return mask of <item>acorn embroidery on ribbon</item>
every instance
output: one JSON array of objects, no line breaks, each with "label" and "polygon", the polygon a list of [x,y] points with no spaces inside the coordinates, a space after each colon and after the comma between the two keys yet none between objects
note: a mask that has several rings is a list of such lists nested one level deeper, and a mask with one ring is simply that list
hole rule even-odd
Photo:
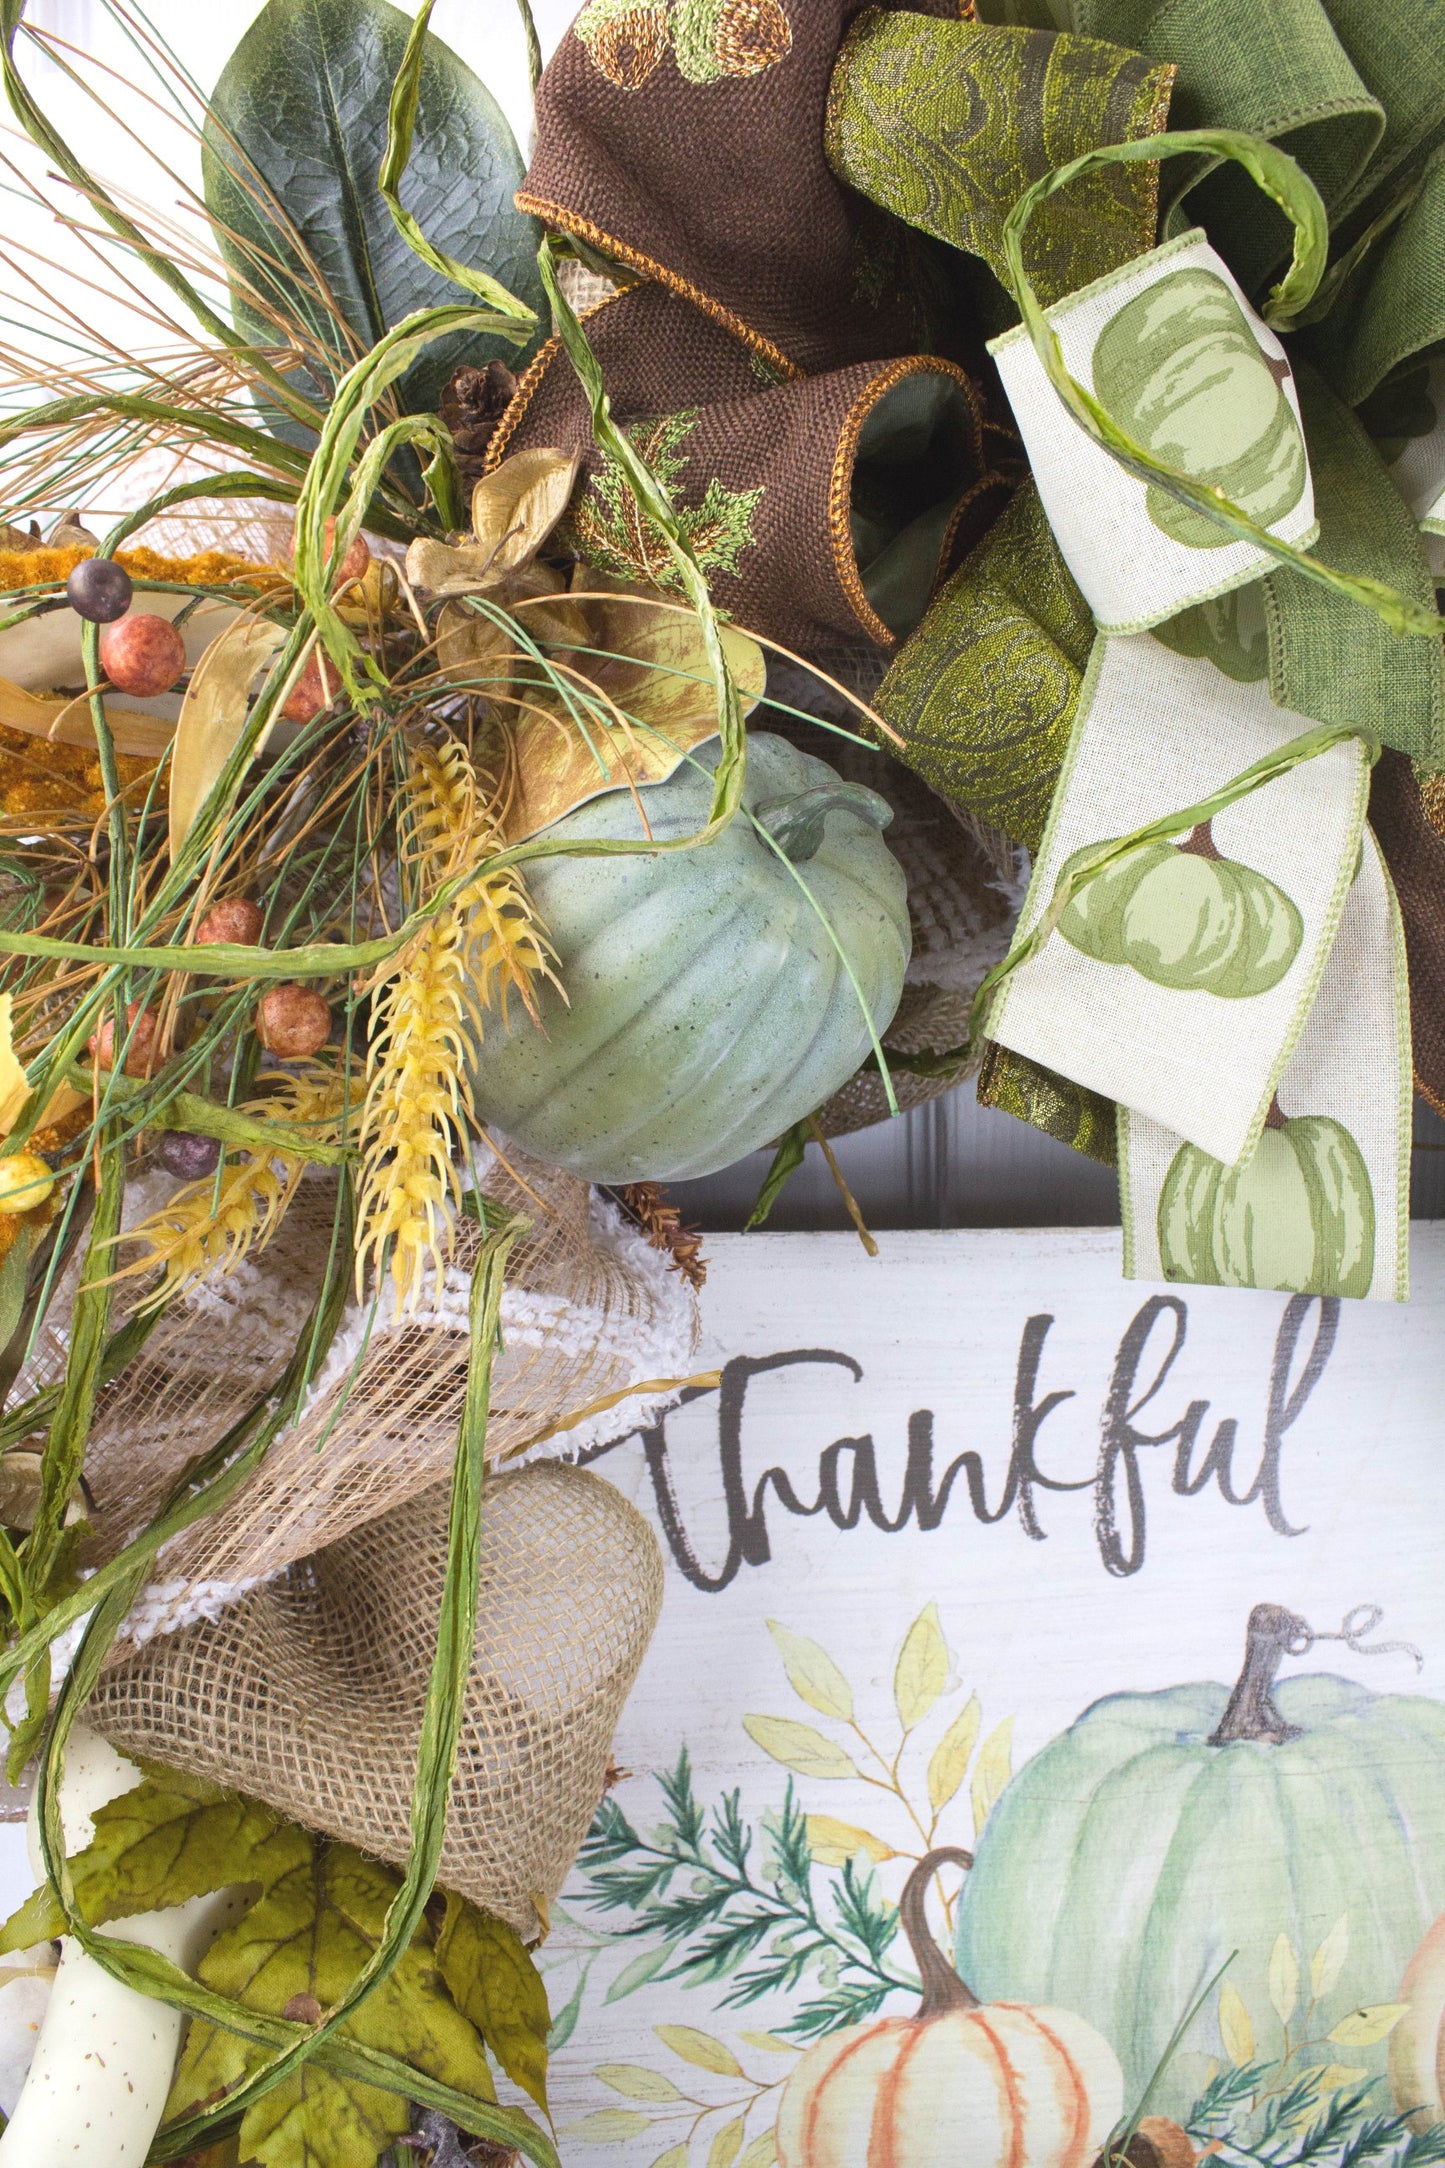
[{"label": "acorn embroidery on ribbon", "polygon": [[1126,966],[1153,983],[1177,991],[1205,991],[1227,999],[1247,999],[1268,992],[1282,980],[1298,955],[1303,939],[1303,920],[1293,900],[1267,876],[1218,852],[1207,820],[1179,846],[1166,842],[1147,843],[1095,876],[1069,901],[1058,929],[1076,949],[1100,962]]},{"label": "acorn embroidery on ribbon", "polygon": [[1274,1099],[1258,1146],[1246,1162],[1234,1168],[1185,1143],[1172,1160],[1160,1193],[1157,1230],[1163,1276],[1169,1281],[1360,1298],[1367,1296],[1375,1273],[1376,1211],[1370,1175],[1356,1140],[1340,1122],[1320,1114],[1287,1118]]},{"label": "acorn embroidery on ribbon", "polygon": [[[1107,323],[1093,351],[1094,391],[1115,420],[1158,459],[1222,491],[1260,525],[1269,526],[1285,517],[1301,501],[1308,478],[1308,461],[1298,419],[1283,387],[1290,374],[1288,361],[1264,351],[1234,293],[1217,274],[1198,265],[1168,273],[1130,301]],[[1147,515],[1162,532],[1190,548],[1226,547],[1235,539],[1228,529],[1151,483],[1146,494]]]},{"label": "acorn embroidery on ribbon", "polygon": [[649,80],[672,43],[679,74],[695,85],[759,74],[783,60],[792,49],[792,27],[780,0],[679,0],[671,7],[663,0],[589,0],[573,28],[596,67],[619,88],[637,90]]}]

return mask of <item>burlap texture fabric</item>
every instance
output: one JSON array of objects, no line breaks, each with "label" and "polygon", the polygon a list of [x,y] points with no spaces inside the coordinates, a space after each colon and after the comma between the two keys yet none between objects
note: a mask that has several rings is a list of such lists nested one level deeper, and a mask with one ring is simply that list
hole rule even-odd
[{"label": "burlap texture fabric", "polygon": [[1417,1089],[1436,1111],[1445,1115],[1445,800],[1438,777],[1425,786],[1439,811],[1433,821],[1411,763],[1399,753],[1385,751],[1371,777],[1370,821],[1389,865],[1403,921],[1409,972],[1414,1071]]},{"label": "burlap texture fabric", "polygon": [[[103,1676],[86,1717],[121,1750],[188,1769],[262,1800],[285,1815],[399,1865],[407,1854],[411,1785],[443,1581],[448,1491],[435,1487],[302,1562],[217,1617],[159,1641]],[[542,1464],[489,1480],[484,1493],[479,1640],[470,1678],[439,1880],[535,1938],[603,1794],[612,1734],[658,1615],[664,1577],[657,1542],[640,1514],[607,1482],[581,1470]]]},{"label": "burlap texture fabric", "polygon": [[[481,1237],[475,1220],[458,1222],[440,1298],[400,1318],[386,1296],[349,1309],[300,1421],[275,1441],[263,1463],[229,1501],[164,1547],[115,1652],[213,1613],[257,1582],[390,1512],[442,1480],[449,1472],[464,1400],[468,1349],[469,1268]],[[628,1388],[687,1370],[695,1328],[695,1298],[662,1257],[575,1177],[509,1152],[512,1173],[498,1160],[482,1177],[485,1194],[532,1223],[512,1252],[502,1310],[503,1348],[495,1360],[487,1448],[492,1466],[533,1447],[563,1453],[592,1438],[587,1422],[625,1429],[629,1411],[657,1406],[659,1393],[588,1419],[584,1411]],[[276,1238],[261,1258],[171,1304],[133,1364],[102,1389],[85,1466],[94,1503],[84,1564],[101,1564],[149,1525],[181,1473],[275,1385],[298,1338],[320,1282],[332,1235],[332,1185],[306,1182]],[[66,1303],[57,1302],[21,1391],[39,1389],[64,1369]]]},{"label": "burlap texture fabric", "polygon": [[[870,216],[829,170],[823,150],[823,122],[830,77],[843,33],[863,0],[587,0],[538,85],[536,145],[517,205],[686,297],[786,377],[900,352],[915,342],[910,310],[868,282]],[[913,12],[958,14],[959,7],[937,0]]]}]

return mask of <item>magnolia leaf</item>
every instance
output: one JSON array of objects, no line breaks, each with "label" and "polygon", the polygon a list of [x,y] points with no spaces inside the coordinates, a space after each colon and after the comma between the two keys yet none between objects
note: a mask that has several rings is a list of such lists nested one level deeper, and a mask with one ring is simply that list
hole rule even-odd
[{"label": "magnolia leaf", "polygon": [[789,1681],[795,1693],[816,1712],[850,1723],[854,1714],[854,1700],[850,1684],[835,1662],[816,1641],[791,1631],[775,1621],[768,1620],[768,1629],[782,1658]]},{"label": "magnolia leaf", "polygon": [[740,2077],[744,2074],[739,2063],[725,2044],[710,2034],[694,2028],[668,2024],[653,2027],[655,2034],[673,2053],[692,2066],[723,2076]]},{"label": "magnolia leaf", "polygon": [[720,2129],[714,2137],[707,2156],[707,2168],[732,2168],[742,2147],[745,2134],[745,2117],[740,2117]]},{"label": "magnolia leaf", "polygon": [[776,2134],[771,2130],[763,2133],[750,2144],[739,2162],[739,2168],[772,2168],[777,2161]]},{"label": "magnolia leaf", "polygon": [[1338,1920],[1316,1950],[1311,1961],[1310,1980],[1312,1999],[1317,2001],[1329,1995],[1337,1985],[1348,1957],[1349,1945],[1349,1915],[1346,1911]]},{"label": "magnolia leaf", "polygon": [[680,2091],[665,2075],[642,2066],[623,2064],[609,2064],[597,2067],[593,2074],[610,2088],[626,2097],[658,2103],[671,2102],[682,2098]]},{"label": "magnolia leaf", "polygon": [[479,550],[486,554],[493,579],[527,566],[565,512],[580,470],[581,458],[552,448],[540,447],[515,454],[476,482],[471,505],[473,531]]},{"label": "magnolia leaf", "polygon": [[1226,1981],[1221,1988],[1219,2002],[1219,2025],[1223,2045],[1233,2064],[1241,2069],[1255,2058],[1255,2036],[1249,2013],[1240,1995],[1231,1982]]},{"label": "magnolia leaf", "polygon": [[[200,1981],[250,2008],[281,2017],[298,1996],[310,1997],[324,2009],[339,2001],[380,1942],[386,1912],[399,1884],[396,1874],[345,1846],[297,1834],[306,1840],[308,1856],[272,1883],[241,1920],[220,1934],[198,1967]],[[407,2127],[405,2102],[375,2087],[323,2073],[311,2061],[248,2108],[240,2126],[241,2157],[274,2168],[369,2168]],[[341,2029],[344,2036],[394,2055],[480,2102],[495,2100],[486,2053],[478,2033],[453,2002],[420,1928],[410,1947]],[[168,2104],[168,2115],[185,2113],[223,2094],[268,2060],[271,2050],[197,2020],[191,2023]]]},{"label": "magnolia leaf", "polygon": [[975,1835],[980,1835],[990,1812],[1009,1780],[1011,1773],[1011,1749],[1013,1717],[1003,1720],[985,1740],[979,1752],[972,1779],[971,1796]]},{"label": "magnolia leaf", "polygon": [[175,860],[246,727],[251,689],[259,673],[285,643],[287,634],[268,620],[243,615],[207,649],[192,676],[177,722],[169,785],[169,846]]},{"label": "magnolia leaf", "polygon": [[927,1786],[930,1805],[935,1814],[949,1804],[962,1787],[981,1725],[981,1706],[975,1693],[953,1720],[930,1758],[927,1773]]},{"label": "magnolia leaf", "polygon": [[745,2031],[739,2035],[746,2044],[761,2052],[779,2054],[800,2055],[803,2051],[803,2043],[788,2040],[775,2034],[756,2031]]},{"label": "magnolia leaf", "polygon": [[536,1967],[514,1928],[449,1892],[436,1948],[436,1965],[458,2007],[482,2035],[506,2075],[547,2112],[547,2068],[549,2013],[545,1988]]},{"label": "magnolia leaf", "polygon": [[1367,2080],[1370,2074],[1363,2067],[1338,2064],[1332,2064],[1321,2068],[1311,2069],[1308,2074],[1316,2093],[1321,2094],[1353,2086]]},{"label": "magnolia leaf", "polygon": [[1409,2003],[1397,2002],[1361,2007],[1349,2013],[1327,2035],[1330,2042],[1340,2046],[1361,2048],[1373,2045],[1387,2037],[1410,2008]]},{"label": "magnolia leaf", "polygon": [[611,1983],[604,1997],[604,2003],[611,2003],[622,1999],[653,1978],[670,1960],[673,1954],[673,1946],[665,1943],[630,1962]]},{"label": "magnolia leaf", "polygon": [[581,2121],[566,2128],[565,2135],[577,2138],[586,2143],[622,2143],[634,2137],[645,2135],[652,2128],[649,2119],[636,2111],[617,2109],[603,2109],[590,2114]]},{"label": "magnolia leaf", "polygon": [[806,1818],[809,1849],[815,1861],[824,1866],[841,1867],[861,1851],[877,1864],[897,1856],[894,1849],[868,1831],[827,1815],[810,1815]]},{"label": "magnolia leaf", "polygon": [[843,1750],[811,1727],[786,1719],[760,1715],[744,1716],[744,1727],[757,1745],[772,1758],[801,1775],[828,1780],[845,1780],[859,1776],[854,1763]]},{"label": "magnolia leaf", "polygon": [[1271,2004],[1282,2026],[1287,2026],[1297,2005],[1300,1981],[1299,1965],[1289,1937],[1282,1933],[1277,1937],[1271,1956],[1268,1972],[1268,1985]]},{"label": "magnolia leaf", "polygon": [[894,1694],[899,1716],[905,1732],[910,1732],[927,1717],[947,1684],[949,1660],[935,1601],[928,1604],[908,1631],[895,1671]]},{"label": "magnolia leaf", "polygon": [[13,1040],[12,994],[0,992],[0,1135],[9,1134],[30,1096],[31,1088],[27,1081],[24,1068],[15,1054]]}]

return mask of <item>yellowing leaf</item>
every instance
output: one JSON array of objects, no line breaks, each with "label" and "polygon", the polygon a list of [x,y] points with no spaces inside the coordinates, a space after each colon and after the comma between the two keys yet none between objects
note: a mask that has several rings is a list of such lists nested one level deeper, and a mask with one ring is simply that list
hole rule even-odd
[{"label": "yellowing leaf", "polygon": [[808,1843],[813,1858],[823,1866],[841,1867],[861,1851],[876,1863],[898,1856],[894,1849],[868,1831],[826,1815],[808,1815],[807,1820]]},{"label": "yellowing leaf", "polygon": [[1300,1979],[1298,1962],[1291,1941],[1282,1933],[1277,1937],[1271,1956],[1268,1974],[1268,1985],[1271,2004],[1282,2025],[1287,2025],[1297,2005]]},{"label": "yellowing leaf", "polygon": [[791,1720],[760,1715],[749,1715],[744,1718],[744,1727],[757,1745],[772,1758],[801,1775],[828,1780],[844,1780],[857,1777],[858,1772],[853,1762],[843,1750],[813,1728]]},{"label": "yellowing leaf", "polygon": [[682,2097],[677,2087],[665,2075],[642,2066],[622,2064],[609,2064],[597,2067],[594,2075],[613,2090],[627,2097],[654,2102],[674,2102]]},{"label": "yellowing leaf", "polygon": [[286,634],[269,620],[242,615],[206,649],[192,676],[176,727],[169,782],[169,846],[174,860],[245,730],[251,689],[259,673],[285,643]]},{"label": "yellowing leaf", "polygon": [[747,2148],[739,2164],[739,2168],[774,2168],[777,2158],[775,2131],[767,2131],[755,2139]]},{"label": "yellowing leaf", "polygon": [[1249,2013],[1241,1997],[1231,1982],[1226,1981],[1221,1988],[1219,2003],[1219,2024],[1222,2041],[1226,2052],[1236,2067],[1243,2067],[1255,2058],[1255,2037]]},{"label": "yellowing leaf", "polygon": [[534,1963],[513,1927],[449,1892],[436,1950],[437,1966],[458,2007],[482,2035],[505,2074],[547,2111],[547,2044],[550,2019],[545,1987]]},{"label": "yellowing leaf", "polygon": [[687,2144],[679,2144],[670,2147],[652,2164],[652,2168],[688,2168],[689,2154]]},{"label": "yellowing leaf", "polygon": [[964,1781],[981,1725],[981,1709],[977,1696],[973,1695],[952,1722],[930,1758],[927,1774],[928,1797],[933,1811],[937,1814],[956,1796]]},{"label": "yellowing leaf", "polygon": [[989,1735],[980,1749],[973,1773],[971,1796],[975,1836],[980,1835],[990,1812],[1009,1780],[1011,1773],[1011,1744],[1014,1719],[1010,1717],[1002,1721]]},{"label": "yellowing leaf", "polygon": [[725,2044],[708,2033],[691,2027],[674,2025],[658,2025],[653,2028],[656,2036],[675,2054],[692,2066],[724,2076],[741,2077],[743,2073],[740,2065]]},{"label": "yellowing leaf", "polygon": [[1349,2047],[1368,2047],[1387,2037],[1409,2009],[1409,2004],[1396,2002],[1361,2007],[1349,2013],[1326,2036],[1334,2044]]},{"label": "yellowing leaf", "polygon": [[769,2053],[797,2055],[803,2052],[802,2043],[788,2040],[778,2035],[757,2031],[745,2031],[739,2035],[746,2044],[761,2052]]},{"label": "yellowing leaf", "polygon": [[854,1701],[851,1686],[835,1662],[816,1641],[791,1631],[775,1621],[768,1620],[768,1629],[781,1655],[789,1681],[795,1692],[806,1704],[820,1713],[847,1722],[853,1719]]},{"label": "yellowing leaf", "polygon": [[30,1087],[13,1047],[12,996],[9,992],[0,994],[0,1135],[6,1134],[14,1125],[30,1096]]},{"label": "yellowing leaf", "polygon": [[1354,2086],[1368,2079],[1370,2073],[1361,2067],[1338,2064],[1332,2064],[1320,2069],[1311,2070],[1309,2074],[1318,2093],[1324,2093]]},{"label": "yellowing leaf", "polygon": [[1316,1950],[1311,1961],[1310,1978],[1312,1998],[1317,2001],[1329,1995],[1337,1985],[1348,1957],[1349,1945],[1349,1912],[1341,1916]]},{"label": "yellowing leaf", "polygon": [[745,2133],[745,2118],[738,2118],[719,2130],[713,2140],[707,2156],[707,2168],[731,2168],[741,2149]]},{"label": "yellowing leaf", "polygon": [[651,2126],[647,2117],[635,2111],[619,2109],[605,2109],[594,2112],[575,2124],[566,2127],[564,2134],[592,2144],[619,2144],[647,2133]]},{"label": "yellowing leaf", "polygon": [[894,1686],[895,1703],[905,1732],[912,1730],[926,1718],[947,1684],[949,1659],[935,1602],[930,1602],[912,1625],[906,1637],[895,1669]]}]

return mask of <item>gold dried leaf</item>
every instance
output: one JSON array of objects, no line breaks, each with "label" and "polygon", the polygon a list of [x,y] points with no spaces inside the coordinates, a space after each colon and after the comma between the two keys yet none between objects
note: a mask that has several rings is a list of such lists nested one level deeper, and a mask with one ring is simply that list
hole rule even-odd
[{"label": "gold dried leaf", "polygon": [[579,456],[540,446],[514,455],[476,483],[472,500],[473,530],[477,543],[493,552],[495,572],[499,576],[527,565],[550,534],[567,508],[582,464]]},{"label": "gold dried leaf", "polygon": [[286,633],[268,620],[244,616],[237,618],[206,651],[195,670],[183,702],[176,732],[169,786],[169,842],[172,859],[176,857],[246,726],[250,692],[258,674],[285,643]]}]

